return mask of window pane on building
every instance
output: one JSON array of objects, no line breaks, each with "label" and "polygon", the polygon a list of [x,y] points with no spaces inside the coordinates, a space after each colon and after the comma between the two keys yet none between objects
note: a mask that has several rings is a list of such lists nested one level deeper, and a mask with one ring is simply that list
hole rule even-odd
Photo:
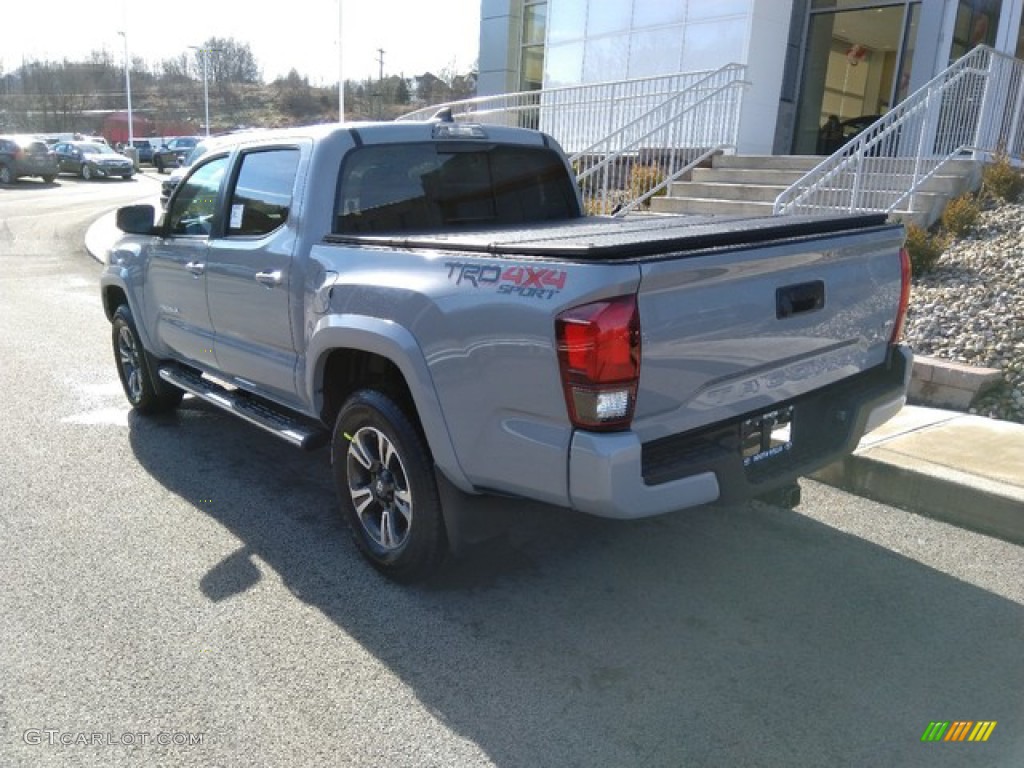
[{"label": "window pane on building", "polygon": [[584,48],[582,42],[548,46],[545,64],[546,72],[545,87],[550,88],[571,85],[576,85],[582,82]]},{"label": "window pane on building", "polygon": [[632,12],[632,4],[627,0],[591,0],[588,13],[586,30],[588,36],[595,36],[618,32],[624,32],[629,29]]},{"label": "window pane on building", "polygon": [[629,52],[629,38],[626,34],[589,40],[586,44],[583,71],[583,82],[591,83],[625,79],[625,73]]},{"label": "window pane on building", "polygon": [[543,44],[545,40],[545,34],[547,10],[547,3],[540,3],[532,5],[528,5],[524,10],[523,45],[539,44]]},{"label": "window pane on building", "polygon": [[634,0],[633,28],[670,24],[678,24],[684,22],[686,15],[686,0]]},{"label": "window pane on building", "polygon": [[673,74],[680,71],[683,38],[681,26],[675,26],[666,28],[646,30],[632,35],[630,44],[628,74],[628,78],[640,78],[662,74]]},{"label": "window pane on building", "polygon": [[687,25],[683,44],[682,71],[697,71],[711,69],[716,69],[729,63],[743,61],[748,20],[743,17],[734,19]]},{"label": "window pane on building", "polygon": [[587,8],[587,0],[558,0],[549,4],[547,17],[549,44],[572,40],[580,40],[583,36],[586,24]]}]

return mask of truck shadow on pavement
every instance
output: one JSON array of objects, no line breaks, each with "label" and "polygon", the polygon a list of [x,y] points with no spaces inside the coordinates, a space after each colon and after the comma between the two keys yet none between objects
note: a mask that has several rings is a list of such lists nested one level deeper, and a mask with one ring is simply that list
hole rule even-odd
[{"label": "truck shadow on pavement", "polygon": [[[1024,752],[1024,656],[1024,609],[1013,602],[801,515],[759,504],[692,511],[629,524],[572,514],[524,511],[522,526],[448,566],[432,584],[411,588],[392,585],[361,560],[337,513],[327,451],[306,454],[189,398],[178,413],[161,421],[130,417],[132,449],[144,468],[170,491],[192,502],[245,543],[206,574],[197,587],[213,602],[241,595],[261,578],[254,557],[272,567],[298,599],[320,611],[409,686],[426,709],[502,766],[854,765],[964,765],[972,748],[987,766],[1019,764]],[[921,744],[923,729],[935,719],[998,720],[999,728],[985,745]],[[325,691],[336,684],[331,671],[323,669]]]}]

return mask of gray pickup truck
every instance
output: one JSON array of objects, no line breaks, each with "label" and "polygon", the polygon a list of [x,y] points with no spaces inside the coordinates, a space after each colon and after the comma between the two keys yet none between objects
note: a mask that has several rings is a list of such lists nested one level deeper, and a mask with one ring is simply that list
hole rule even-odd
[{"label": "gray pickup truck", "polygon": [[383,573],[402,582],[426,577],[491,508],[480,497],[526,498],[601,516],[635,519],[718,501],[731,502],[794,486],[797,478],[850,452],[865,432],[891,417],[903,405],[912,355],[898,342],[909,293],[910,272],[901,229],[878,216],[754,218],[647,216],[619,219],[584,216],[571,168],[555,141],[537,131],[436,121],[313,127],[246,135],[204,154],[178,186],[159,221],[153,206],[127,206],[116,213],[123,236],[112,248],[100,283],[119,375],[132,407],[146,414],[172,409],[190,392],[306,449],[329,444],[341,506],[360,551]]}]

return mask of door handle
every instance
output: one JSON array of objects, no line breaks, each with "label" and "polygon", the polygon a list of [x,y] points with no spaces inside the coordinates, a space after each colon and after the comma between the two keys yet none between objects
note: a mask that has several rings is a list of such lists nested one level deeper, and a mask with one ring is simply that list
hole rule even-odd
[{"label": "door handle", "polygon": [[255,274],[255,280],[265,286],[270,287],[280,285],[282,281],[282,272],[279,270],[273,270],[275,271],[259,272]]},{"label": "door handle", "polygon": [[190,261],[185,264],[185,269],[195,276],[198,277],[203,275],[205,271],[205,263]]},{"label": "door handle", "polygon": [[796,315],[819,310],[825,306],[825,285],[823,281],[817,280],[805,283],[782,287],[776,290],[776,313],[777,319],[784,319]]}]

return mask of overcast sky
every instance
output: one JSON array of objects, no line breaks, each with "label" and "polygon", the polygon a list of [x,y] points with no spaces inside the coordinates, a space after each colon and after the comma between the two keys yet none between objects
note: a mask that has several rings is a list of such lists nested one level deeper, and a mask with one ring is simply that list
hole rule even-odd
[{"label": "overcast sky", "polygon": [[[4,73],[19,67],[23,58],[46,60],[76,59],[105,48],[119,61],[123,60],[124,40],[117,32],[126,29],[130,56],[152,63],[177,56],[211,37],[230,38],[249,45],[268,82],[294,68],[315,84],[332,84],[338,82],[338,0],[208,0],[180,3],[151,0],[48,0],[39,6],[29,0],[3,0],[3,30],[0,58]],[[377,48],[384,48],[384,75],[402,74],[407,77],[448,68],[468,72],[478,58],[480,0],[343,0],[342,50],[345,79],[360,79],[378,76]]]}]

